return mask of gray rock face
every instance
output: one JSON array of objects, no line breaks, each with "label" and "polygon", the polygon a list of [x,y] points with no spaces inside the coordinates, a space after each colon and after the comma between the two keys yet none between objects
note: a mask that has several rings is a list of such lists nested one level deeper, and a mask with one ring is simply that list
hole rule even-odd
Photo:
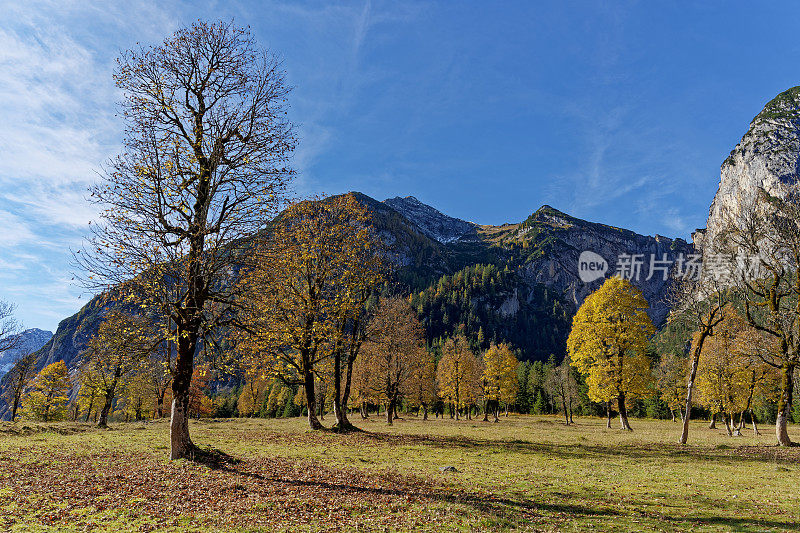
[{"label": "gray rock face", "polygon": [[699,242],[705,254],[711,251],[723,226],[726,216],[740,214],[742,207],[752,203],[760,187],[773,196],[784,197],[789,187],[796,186],[798,182],[798,165],[800,161],[800,87],[794,87],[780,94],[770,101],[752,121],[747,132],[721,166],[719,188],[711,205],[706,229]]},{"label": "gray rock face", "polygon": [[443,244],[459,241],[474,240],[477,236],[477,226],[470,222],[448,216],[442,213],[434,208],[423,203],[413,196],[397,197],[385,200],[384,203],[401,214],[408,220],[415,224],[423,234]]},{"label": "gray rock face", "polygon": [[20,335],[20,339],[19,344],[12,349],[0,352],[0,376],[6,373],[13,365],[17,358],[37,351],[48,342],[53,335],[52,332],[34,328],[23,331]]},{"label": "gray rock face", "polygon": [[[560,293],[577,308],[589,294],[598,288],[606,278],[618,273],[622,274],[641,290],[651,306],[649,313],[656,325],[662,324],[669,311],[667,298],[670,281],[664,270],[673,267],[681,258],[685,261],[695,253],[694,246],[681,239],[671,239],[661,236],[644,236],[625,229],[584,221],[567,215],[548,206],[544,206],[527,220],[518,233],[535,232],[546,237],[549,241],[541,258],[528,261],[520,273],[530,283],[541,283]],[[580,257],[583,251],[593,252],[605,260],[607,267],[605,274],[594,281],[587,283],[579,278]]]}]

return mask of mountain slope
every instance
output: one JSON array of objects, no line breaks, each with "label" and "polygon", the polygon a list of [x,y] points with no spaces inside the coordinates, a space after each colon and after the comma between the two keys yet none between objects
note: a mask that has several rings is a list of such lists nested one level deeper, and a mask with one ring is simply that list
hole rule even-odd
[{"label": "mountain slope", "polygon": [[721,165],[719,186],[709,211],[706,229],[698,230],[695,239],[703,249],[710,251],[724,225],[726,215],[736,215],[755,198],[758,189],[762,188],[773,196],[784,197],[789,187],[796,187],[799,181],[800,159],[800,87],[794,87],[781,93],[767,103],[751,122],[747,132]]},{"label": "mountain slope", "polygon": [[0,377],[6,373],[13,365],[17,358],[37,351],[47,343],[53,335],[52,332],[34,328],[23,331],[19,335],[19,344],[12,349],[0,352]]},{"label": "mountain slope", "polygon": [[[512,343],[524,359],[546,359],[551,355],[562,357],[572,314],[587,295],[601,284],[603,278],[613,275],[618,257],[639,254],[643,260],[640,279],[634,279],[652,305],[651,315],[658,324],[663,321],[668,310],[663,299],[669,284],[659,274],[648,279],[650,258],[692,253],[693,247],[682,240],[643,236],[627,230],[581,220],[544,205],[523,222],[498,226],[478,225],[450,217],[412,197],[388,199],[383,203],[360,193],[353,193],[372,214],[373,224],[389,247],[396,265],[398,286],[408,294],[424,325],[430,342],[462,328],[477,348],[484,348],[492,341]],[[107,305],[99,295],[77,313],[61,322],[52,338],[38,351],[38,369],[60,359],[73,369],[81,352],[104,316]],[[584,251],[592,252],[606,264],[606,272],[591,283],[584,283],[579,276],[579,259]],[[0,419],[4,414],[4,406],[0,405]]]}]

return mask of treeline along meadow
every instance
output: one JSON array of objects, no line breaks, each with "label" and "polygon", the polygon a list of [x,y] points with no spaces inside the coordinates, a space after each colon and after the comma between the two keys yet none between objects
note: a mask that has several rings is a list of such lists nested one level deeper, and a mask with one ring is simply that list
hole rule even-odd
[{"label": "treeline along meadow", "polygon": [[[622,430],[636,429],[629,417],[672,418],[685,444],[691,417],[706,416],[733,435],[774,421],[779,444],[790,445],[786,425],[800,414],[791,408],[800,346],[800,208],[795,194],[781,200],[762,194],[759,205],[731,220],[728,238],[718,241],[731,253],[746,250],[760,261],[761,270],[738,271],[732,258],[727,280],[707,275],[693,281],[678,277],[669,323],[658,333],[648,315],[649,301],[627,280],[611,276],[573,314],[556,293],[539,285],[520,303],[515,271],[489,263],[466,266],[452,274],[430,275],[423,265],[442,260],[433,248],[425,261],[398,275],[396,258],[372,212],[356,194],[295,200],[288,191],[295,174],[290,164],[297,140],[287,113],[289,90],[280,60],[258,47],[248,28],[200,21],[169,36],[161,45],[128,51],[120,56],[114,80],[124,95],[122,109],[126,122],[125,150],[108,165],[105,177],[91,192],[103,216],[76,257],[85,285],[104,294],[103,320],[72,370],[61,360],[37,371],[33,355],[22,356],[5,379],[5,398],[15,419],[92,421],[102,427],[116,420],[170,419],[170,458],[183,458],[197,450],[189,435],[190,417],[306,417],[311,430],[330,428],[339,432],[357,431],[358,419],[382,415],[389,424],[402,417],[500,420],[509,413],[560,414],[568,426],[576,415],[618,416]],[[12,306],[0,305],[0,347],[14,342]],[[500,320],[513,309],[514,321]]]}]

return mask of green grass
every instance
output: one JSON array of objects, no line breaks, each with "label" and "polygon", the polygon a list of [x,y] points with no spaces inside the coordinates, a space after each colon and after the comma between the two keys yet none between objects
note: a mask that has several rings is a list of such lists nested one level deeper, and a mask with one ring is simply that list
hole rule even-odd
[{"label": "green grass", "polygon": [[[390,427],[378,418],[357,422],[367,433],[348,435],[308,432],[302,419],[268,420],[194,421],[191,428],[194,443],[224,451],[232,458],[212,465],[189,461],[168,462],[168,425],[164,422],[119,424],[104,432],[81,424],[0,425],[0,530],[211,531],[317,531],[321,530],[398,531],[505,531],[509,530],[552,531],[787,531],[800,529],[800,502],[797,485],[800,475],[800,449],[778,449],[769,426],[762,428],[762,436],[727,437],[723,430],[708,430],[702,421],[692,424],[689,446],[677,446],[678,423],[632,419],[634,433],[605,429],[603,420],[586,418],[567,428],[558,417],[511,416],[496,424],[479,421],[421,420],[410,417]],[[440,473],[439,467],[453,465],[458,472]],[[793,426],[792,437],[800,442],[800,433]]]}]

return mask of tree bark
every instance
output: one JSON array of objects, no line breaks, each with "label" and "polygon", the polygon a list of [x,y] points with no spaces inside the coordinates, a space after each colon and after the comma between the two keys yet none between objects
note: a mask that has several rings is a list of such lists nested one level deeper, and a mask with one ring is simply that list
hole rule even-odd
[{"label": "tree bark", "polygon": [[751,417],[751,421],[754,434],[755,435],[757,436],[761,434],[760,433],[757,426],[756,419],[756,418],[752,409],[752,407],[749,411]]},{"label": "tree bark", "polygon": [[566,400],[562,394],[562,406],[564,411],[565,421],[566,425],[569,426],[570,424],[568,411],[566,403]]},{"label": "tree bark", "polygon": [[346,408],[342,407],[346,405],[347,400],[343,398],[342,382],[341,377],[341,355],[338,349],[334,356],[334,387],[333,408],[335,420],[333,429],[337,431],[345,431],[351,428],[352,426],[347,417]]},{"label": "tree bark", "polygon": [[390,398],[389,403],[386,410],[386,416],[387,424],[393,425],[396,398]]},{"label": "tree bark", "polygon": [[619,418],[620,416],[621,429],[629,431],[633,431],[629,423],[627,415],[627,410],[625,404],[625,394],[619,394],[617,400],[618,400]]},{"label": "tree bark", "polygon": [[115,384],[105,391],[104,403],[100,413],[98,421],[97,426],[103,428],[107,427],[108,420],[108,416],[113,404]]},{"label": "tree bark", "polygon": [[725,412],[722,413],[722,414],[726,429],[726,432],[729,437],[733,436],[732,425],[732,416]]},{"label": "tree bark", "polygon": [[717,413],[712,413],[712,416],[708,426],[708,429],[716,429],[716,421]]},{"label": "tree bark", "polygon": [[317,404],[316,399],[316,394],[313,373],[308,368],[304,373],[304,381],[303,385],[306,396],[308,422],[310,429],[315,430],[323,429],[323,427],[316,415]]},{"label": "tree bark", "polygon": [[611,399],[606,402],[607,427],[607,429],[611,429],[612,426],[611,423],[612,416],[611,411]]},{"label": "tree bark", "polygon": [[778,411],[776,419],[776,438],[780,446],[791,446],[792,443],[788,434],[788,423],[792,403],[794,363],[784,363],[781,369],[781,394],[778,404]]},{"label": "tree bark", "polygon": [[170,426],[171,460],[186,458],[195,447],[190,438],[188,425],[190,396],[190,389],[193,370],[193,362],[197,338],[197,329],[192,327],[179,326],[178,331],[177,353],[175,369],[172,383],[173,397]]},{"label": "tree bark", "polygon": [[690,373],[687,382],[687,392],[685,406],[685,415],[683,419],[681,434],[679,440],[679,444],[686,444],[688,441],[689,425],[692,402],[692,398],[699,360],[703,344],[706,338],[710,333],[710,329],[704,327],[700,332],[697,344],[693,353],[690,369]]}]

